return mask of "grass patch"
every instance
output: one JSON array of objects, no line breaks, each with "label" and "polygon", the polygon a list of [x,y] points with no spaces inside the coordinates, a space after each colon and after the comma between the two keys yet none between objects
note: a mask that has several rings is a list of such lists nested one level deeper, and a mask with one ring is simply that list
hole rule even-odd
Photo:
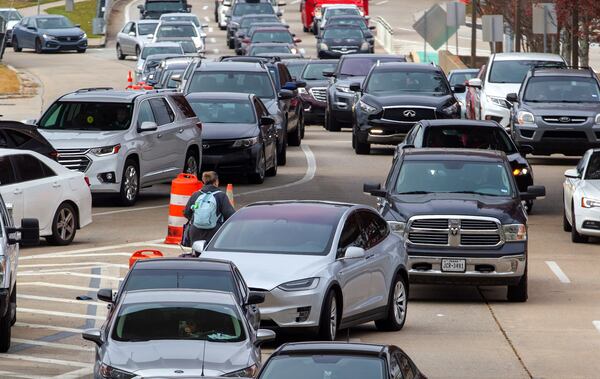
[{"label": "grass patch", "polygon": [[98,35],[92,35],[92,21],[96,16],[96,0],[86,1],[74,3],[74,12],[65,12],[65,5],[50,8],[45,11],[49,14],[62,15],[70,19],[75,24],[80,24],[82,29],[85,31],[89,38],[98,38],[102,36]]},{"label": "grass patch", "polygon": [[0,64],[0,94],[5,94],[18,93],[20,90],[20,82],[16,73],[12,70],[5,66]]},{"label": "grass patch", "polygon": [[[37,0],[0,0],[0,8],[18,8],[16,9],[28,7],[37,6],[38,3]],[[44,4],[54,2],[58,0],[40,0],[40,4]]]}]

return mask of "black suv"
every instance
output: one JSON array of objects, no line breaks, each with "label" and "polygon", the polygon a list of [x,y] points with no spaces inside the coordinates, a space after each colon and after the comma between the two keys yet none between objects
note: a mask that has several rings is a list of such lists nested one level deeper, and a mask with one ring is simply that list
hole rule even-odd
[{"label": "black suv", "polygon": [[161,15],[169,13],[190,13],[192,6],[186,2],[188,0],[146,0],[144,5],[141,4],[137,6],[140,12],[141,19],[160,19]]},{"label": "black suv", "polygon": [[508,286],[508,301],[527,301],[527,216],[521,200],[529,200],[545,195],[545,188],[540,186],[530,186],[527,192],[519,192],[511,171],[510,163],[503,152],[483,150],[451,149],[409,149],[402,149],[395,157],[384,188],[377,184],[364,184],[364,191],[380,198],[379,210],[394,232],[405,238],[409,262],[409,278],[412,283],[491,285]]},{"label": "black suv", "polygon": [[234,3],[226,15],[227,29],[227,35],[226,42],[228,47],[232,49],[235,47],[235,34],[239,28],[242,17],[249,15],[275,15],[278,17],[282,16],[280,12],[276,12],[270,0],[239,0]]},{"label": "black suv", "polygon": [[453,119],[460,118],[461,113],[460,104],[453,94],[465,91],[465,85],[456,85],[453,91],[443,71],[438,67],[430,64],[406,63],[386,63],[376,65],[372,68],[362,86],[360,82],[352,83],[349,89],[356,92],[353,126],[353,147],[357,154],[369,154],[371,144],[390,144],[395,145],[403,141],[405,136],[417,121],[425,119]]},{"label": "black suv", "polygon": [[329,84],[327,90],[327,107],[325,113],[325,129],[331,131],[339,131],[343,127],[352,127],[353,114],[352,109],[354,105],[355,95],[350,88],[351,83],[362,81],[368,74],[373,65],[388,62],[406,62],[405,56],[381,54],[352,54],[341,57],[335,70],[328,71],[323,71],[323,76],[330,78]]},{"label": "black suv", "polygon": [[590,69],[539,69],[533,68],[527,75],[521,87],[519,94],[513,93],[507,95],[507,101],[512,104],[510,123],[510,129],[517,146],[531,146],[533,154],[546,155],[557,153],[574,156],[582,155],[589,148],[600,147],[600,83],[594,72]]},{"label": "black suv", "polygon": [[348,25],[337,25],[324,28],[316,38],[317,42],[317,53],[319,58],[323,59],[338,58],[343,55],[361,53],[365,54],[372,53],[372,46],[360,26]]}]

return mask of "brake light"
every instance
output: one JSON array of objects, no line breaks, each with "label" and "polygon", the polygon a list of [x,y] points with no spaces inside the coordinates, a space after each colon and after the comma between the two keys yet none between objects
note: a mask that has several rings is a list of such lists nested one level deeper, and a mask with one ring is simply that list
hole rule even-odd
[{"label": "brake light", "polygon": [[90,187],[90,181],[88,177],[86,176],[85,175],[84,180],[88,187]]}]

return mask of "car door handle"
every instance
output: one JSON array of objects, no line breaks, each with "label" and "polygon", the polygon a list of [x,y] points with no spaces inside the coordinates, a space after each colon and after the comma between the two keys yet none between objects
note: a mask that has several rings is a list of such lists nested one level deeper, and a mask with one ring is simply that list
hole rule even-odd
[{"label": "car door handle", "polygon": [[157,138],[162,138],[162,134],[160,133],[158,133],[157,136]]},{"label": "car door handle", "polygon": [[58,182],[54,182],[52,185],[53,188],[60,188],[61,186],[62,185]]},{"label": "car door handle", "polygon": [[179,128],[178,131],[178,133],[183,133],[184,132],[184,128]]},{"label": "car door handle", "polygon": [[12,194],[19,195],[23,193],[22,189],[16,189],[12,192],[14,193]]}]

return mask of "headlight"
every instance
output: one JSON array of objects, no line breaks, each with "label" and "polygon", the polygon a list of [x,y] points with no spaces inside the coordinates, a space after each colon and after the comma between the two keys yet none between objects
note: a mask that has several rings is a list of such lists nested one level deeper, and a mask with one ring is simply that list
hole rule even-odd
[{"label": "headlight", "polygon": [[307,92],[306,88],[300,87],[298,89],[299,94],[307,94]]},{"label": "headlight", "polygon": [[291,48],[291,53],[294,54],[298,54],[298,50],[295,48]]},{"label": "headlight", "polygon": [[521,125],[534,123],[535,120],[533,114],[529,112],[523,111],[519,111],[517,114],[517,123]]},{"label": "headlight", "polygon": [[319,282],[319,278],[307,278],[304,279],[288,282],[280,285],[279,288],[285,291],[296,291],[309,290],[313,289],[317,287]]},{"label": "headlight", "polygon": [[319,46],[320,49],[323,50],[328,50],[328,45],[325,43],[320,43]]},{"label": "headlight", "polygon": [[80,36],[80,40],[81,39],[87,38],[87,34],[85,33],[84,33]]},{"label": "headlight", "polygon": [[254,137],[252,138],[240,139],[235,141],[233,145],[233,147],[249,147],[254,145],[258,143],[259,142],[259,138],[258,137]]},{"label": "headlight", "polygon": [[491,96],[488,95],[487,98],[488,102],[492,103],[498,106],[509,109],[507,102],[504,98]]},{"label": "headlight", "polygon": [[258,373],[258,369],[257,365],[253,365],[244,369],[233,372],[232,372],[221,376],[224,377],[240,377],[251,378],[255,377]]},{"label": "headlight", "polygon": [[360,49],[362,50],[366,50],[370,49],[370,44],[367,42],[363,42]]},{"label": "headlight", "polygon": [[3,285],[4,275],[6,269],[7,272],[7,257],[3,255],[4,256],[0,256],[0,286]]},{"label": "headlight", "polygon": [[54,36],[46,34],[43,34],[43,38],[46,39],[50,40],[54,40],[57,38]]},{"label": "headlight", "polygon": [[597,114],[595,118],[595,122],[596,124],[600,124],[600,114]]},{"label": "headlight", "polygon": [[517,168],[513,169],[513,176],[524,176],[529,174],[528,168],[524,167],[520,168]]},{"label": "headlight", "polygon": [[522,224],[512,224],[510,225],[503,225],[502,228],[506,242],[527,241],[527,227]]},{"label": "headlight", "polygon": [[600,200],[598,199],[589,198],[583,197],[582,199],[581,206],[584,208],[591,208],[600,207]]},{"label": "headlight", "polygon": [[110,379],[130,379],[136,377],[135,374],[120,370],[117,369],[102,363],[99,370],[100,377]]},{"label": "headlight", "polygon": [[336,85],[335,89],[341,92],[348,93],[352,93],[354,92],[350,90],[349,86]]},{"label": "headlight", "polygon": [[388,220],[388,224],[392,232],[400,236],[404,236],[404,235],[406,224],[405,222],[389,221]]},{"label": "headlight", "polygon": [[106,156],[116,154],[118,153],[122,145],[118,144],[117,145],[94,148],[90,149],[90,153],[97,156]]},{"label": "headlight", "polygon": [[458,112],[458,103],[453,103],[453,104],[449,106],[442,109],[442,113],[443,113],[446,115],[450,116]]},{"label": "headlight", "polygon": [[375,113],[377,110],[377,108],[364,102],[361,100],[359,100],[358,105],[359,108],[364,112],[370,114]]}]

